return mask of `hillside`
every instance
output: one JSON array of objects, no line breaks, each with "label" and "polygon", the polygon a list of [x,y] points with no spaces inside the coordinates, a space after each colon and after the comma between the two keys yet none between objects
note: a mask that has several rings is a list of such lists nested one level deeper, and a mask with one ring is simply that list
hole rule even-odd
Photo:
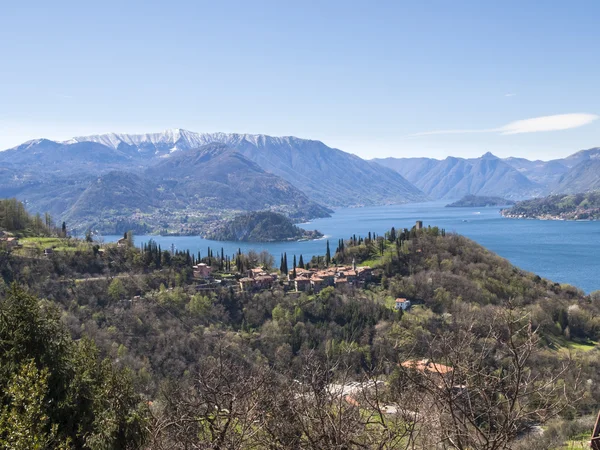
[{"label": "hillside", "polygon": [[160,184],[166,191],[174,194],[173,202],[182,208],[195,209],[223,209],[248,211],[269,209],[284,213],[292,219],[300,221],[318,217],[328,217],[330,210],[312,201],[301,191],[277,175],[265,171],[259,166],[225,144],[210,144],[196,149],[178,152],[146,170],[145,175]]},{"label": "hillside", "polygon": [[600,192],[595,192],[574,194],[574,195],[561,194],[518,202],[512,207],[501,211],[503,216],[513,218],[522,218],[552,220],[596,220],[600,219]]},{"label": "hillside", "polygon": [[468,195],[457,201],[450,204],[446,205],[446,207],[477,207],[500,206],[512,205],[516,202],[499,197],[492,197],[480,196]]},{"label": "hillside", "polygon": [[293,224],[291,220],[283,215],[267,211],[259,211],[239,215],[227,221],[221,222],[208,232],[205,237],[212,240],[252,242],[267,242],[294,241],[308,239],[315,239],[323,237],[323,234],[317,231],[307,231]]},{"label": "hillside", "polygon": [[299,221],[328,216],[329,210],[311,201],[301,192],[285,181],[275,175],[267,173],[235,151],[223,145],[212,144],[200,148],[179,153],[171,158],[167,158],[140,174],[113,171],[86,181],[82,191],[80,186],[71,190],[72,201],[62,216],[73,229],[82,230],[89,228],[111,234],[120,234],[125,226],[140,231],[167,232],[181,234],[200,234],[211,228],[215,222],[243,211],[270,209],[285,214],[294,220]]},{"label": "hillside", "polygon": [[524,158],[517,158],[511,157],[503,160],[505,162],[532,181],[544,186],[550,186],[557,182],[570,168],[561,161],[542,161],[538,160],[534,161],[530,161]]},{"label": "hillside", "polygon": [[[13,252],[0,262],[4,281],[19,280],[23,288],[0,289],[0,334],[7,350],[0,357],[13,374],[33,357],[57,381],[57,390],[32,390],[29,395],[50,418],[39,427],[54,428],[59,437],[97,443],[100,438],[80,430],[105,430],[92,420],[98,412],[116,415],[113,421],[131,434],[101,433],[102,442],[145,442],[141,448],[209,448],[217,430],[238,448],[323,448],[294,445],[299,442],[322,442],[335,432],[336,442],[345,447],[396,448],[398,442],[410,443],[413,448],[434,448],[445,435],[458,432],[470,444],[482,436],[499,448],[563,448],[564,442],[589,432],[600,398],[590,387],[600,382],[598,370],[598,298],[521,270],[468,239],[431,226],[421,230],[397,230],[375,240],[359,236],[340,244],[333,258],[338,265],[369,262],[374,272],[365,283],[336,283],[317,292],[297,292],[287,277],[257,277],[257,282],[270,284],[247,293],[237,288],[239,278],[248,284],[248,269],[277,273],[273,259],[252,253],[220,258],[218,251],[201,258],[183,251],[163,251],[151,242],[140,248],[80,242],[76,251],[57,251],[47,257],[25,257]],[[80,403],[65,410],[54,406],[66,396],[65,391],[95,402],[94,407],[78,409],[76,428],[66,419]],[[194,265],[200,262],[213,269],[209,280],[192,277]],[[306,263],[320,275],[329,273],[323,257]],[[548,431],[532,445],[527,435],[539,425]],[[409,299],[413,306],[404,312],[395,309],[396,299]],[[7,392],[11,375],[0,377],[0,391]],[[464,429],[448,417],[472,419]],[[520,403],[509,412],[498,398]],[[98,354],[107,358],[100,370],[94,370]],[[341,430],[330,422],[332,415],[345,425]],[[469,406],[465,409],[461,393],[468,393]],[[484,413],[487,418],[483,424],[476,420]],[[32,294],[49,299],[37,302]],[[97,354],[88,339],[98,346]]]},{"label": "hillside", "polygon": [[581,192],[595,191],[600,189],[600,159],[589,159],[581,162],[574,166],[565,173],[552,188],[552,192],[557,193],[564,193],[571,194]]}]

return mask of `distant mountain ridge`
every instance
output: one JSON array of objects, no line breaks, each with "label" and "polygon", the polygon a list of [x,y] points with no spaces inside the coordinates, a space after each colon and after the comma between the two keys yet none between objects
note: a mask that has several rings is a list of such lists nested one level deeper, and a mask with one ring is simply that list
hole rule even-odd
[{"label": "distant mountain ridge", "polygon": [[443,160],[437,160],[428,158],[386,159],[373,161],[396,170],[430,197],[438,199],[450,199],[461,198],[466,195],[495,196],[510,198],[522,198],[544,192],[542,186],[532,181],[508,164],[490,153],[486,153],[481,158],[469,159],[450,157]]},{"label": "distant mountain ridge", "polygon": [[468,159],[451,157],[441,160],[430,158],[393,158],[375,159],[374,162],[397,171],[431,197],[438,199],[453,199],[468,195],[498,196],[515,200],[531,198],[551,194],[586,192],[600,189],[600,147],[579,151],[565,158],[547,161],[531,161],[524,158],[513,157],[502,159],[488,153],[479,158]]}]

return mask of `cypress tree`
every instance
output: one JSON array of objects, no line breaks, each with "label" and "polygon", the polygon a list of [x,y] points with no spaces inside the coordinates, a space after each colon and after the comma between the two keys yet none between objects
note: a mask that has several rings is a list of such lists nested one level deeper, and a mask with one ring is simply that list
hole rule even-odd
[{"label": "cypress tree", "polygon": [[329,266],[331,259],[331,254],[330,249],[329,240],[327,240],[326,249],[326,266]]},{"label": "cypress tree", "polygon": [[301,254],[299,258],[298,268],[299,267],[303,269],[305,268],[305,267],[302,254]]},{"label": "cypress tree", "polygon": [[296,278],[296,257],[294,254],[293,261],[293,278]]}]

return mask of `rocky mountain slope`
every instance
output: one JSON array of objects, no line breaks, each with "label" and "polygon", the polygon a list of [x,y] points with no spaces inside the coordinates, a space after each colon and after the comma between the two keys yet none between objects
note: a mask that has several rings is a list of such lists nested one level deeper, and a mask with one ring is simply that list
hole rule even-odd
[{"label": "rocky mountain slope", "polygon": [[570,194],[600,190],[600,159],[590,159],[581,162],[570,169],[560,178],[552,190],[553,193],[563,193]]}]

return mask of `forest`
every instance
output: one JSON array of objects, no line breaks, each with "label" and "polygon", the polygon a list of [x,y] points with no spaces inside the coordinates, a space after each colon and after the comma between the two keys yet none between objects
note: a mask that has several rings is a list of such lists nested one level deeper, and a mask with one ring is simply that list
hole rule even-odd
[{"label": "forest", "polygon": [[[0,246],[0,448],[179,449],[205,448],[224,449],[544,449],[585,448],[600,404],[600,352],[600,292],[587,295],[570,285],[561,285],[519,269],[465,237],[434,227],[390,230],[380,235],[350,236],[306,264],[321,268],[352,264],[372,266],[374,276],[365,284],[323,288],[319,293],[294,291],[284,272],[272,288],[249,292],[241,291],[236,283],[252,267],[278,272],[270,255],[237,253],[234,260],[217,252],[198,255],[161,249],[152,243],[138,248],[131,232],[119,245],[69,237],[66,228],[37,222],[16,202],[1,215],[3,232],[21,236],[20,247]],[[211,279],[200,279],[195,273],[198,262],[212,267]],[[33,244],[52,238],[53,252],[44,252]],[[413,306],[405,311],[396,307],[396,299],[408,299]]]}]

